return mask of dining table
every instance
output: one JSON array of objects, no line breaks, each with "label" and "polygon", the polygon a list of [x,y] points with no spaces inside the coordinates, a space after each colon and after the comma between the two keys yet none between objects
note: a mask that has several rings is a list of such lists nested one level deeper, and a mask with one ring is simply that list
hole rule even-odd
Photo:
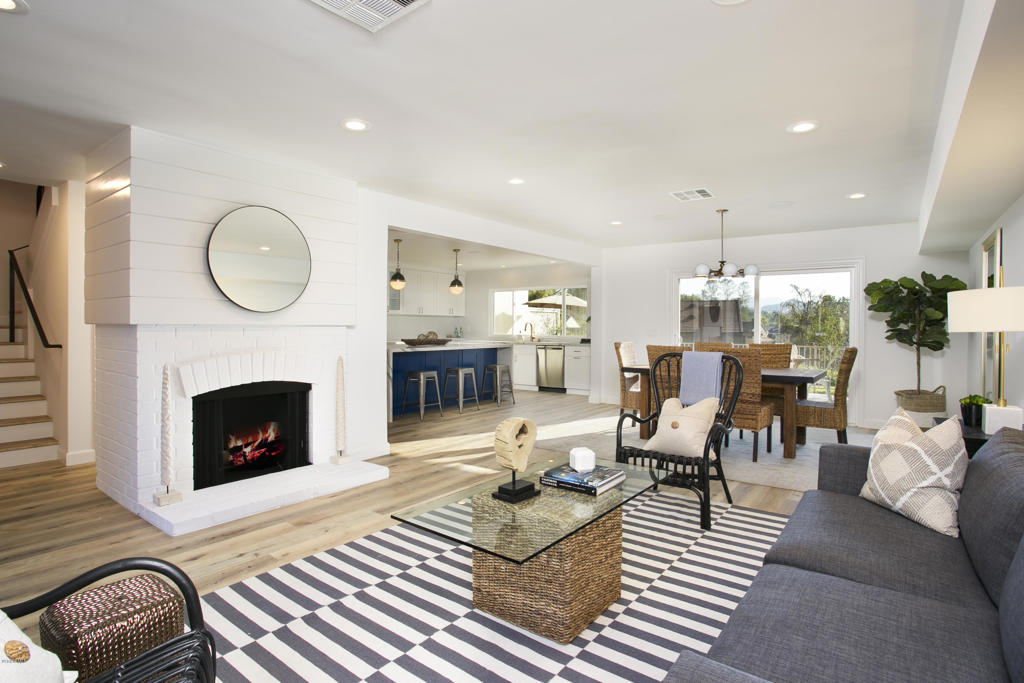
[{"label": "dining table", "polygon": [[[782,429],[784,458],[795,458],[797,445],[806,443],[806,428],[796,426],[796,403],[798,399],[807,399],[808,385],[822,379],[826,373],[825,369],[809,368],[761,368],[762,386],[779,387],[782,391],[783,401]],[[651,404],[650,367],[646,365],[622,366],[621,372],[638,374],[640,381],[640,404],[647,407],[643,418],[648,416],[652,413]],[[639,424],[639,437],[647,440],[651,435],[653,422]]]},{"label": "dining table", "polygon": [[797,444],[804,444],[806,440],[806,428],[797,426],[796,421],[796,404],[798,399],[807,399],[808,385],[822,379],[826,373],[825,369],[789,367],[791,368],[761,368],[762,387],[777,387],[782,390],[783,398],[782,430],[783,434],[783,458],[795,458]]}]

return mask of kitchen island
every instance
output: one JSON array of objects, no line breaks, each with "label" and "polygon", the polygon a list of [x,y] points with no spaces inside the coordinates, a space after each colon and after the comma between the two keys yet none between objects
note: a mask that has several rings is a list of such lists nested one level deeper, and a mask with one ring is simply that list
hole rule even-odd
[{"label": "kitchen island", "polygon": [[[444,345],[432,346],[410,346],[400,342],[387,343],[388,421],[400,413],[406,373],[410,371],[429,370],[437,371],[444,404],[457,406],[457,384],[451,380],[445,392],[445,370],[450,367],[474,367],[478,391],[483,378],[484,367],[489,364],[501,363],[512,367],[511,343],[498,341],[480,341],[456,339]],[[418,391],[410,387],[410,408],[417,413],[418,407],[411,403],[413,397],[418,397]],[[469,397],[474,394],[468,384],[464,390],[470,406],[476,406]],[[489,381],[487,394],[481,394],[481,401],[491,396],[491,385]],[[428,386],[428,402],[432,401],[433,389]]]}]

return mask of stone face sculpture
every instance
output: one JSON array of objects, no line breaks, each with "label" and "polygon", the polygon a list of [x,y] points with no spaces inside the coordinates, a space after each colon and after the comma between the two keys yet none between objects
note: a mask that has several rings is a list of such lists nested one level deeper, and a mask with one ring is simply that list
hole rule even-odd
[{"label": "stone face sculpture", "polygon": [[501,466],[512,470],[512,481],[502,485],[492,494],[494,498],[511,503],[517,503],[540,494],[540,490],[531,482],[516,480],[516,473],[526,471],[529,457],[537,437],[537,429],[535,423],[525,418],[509,418],[500,423],[495,432],[495,453],[497,461]]},{"label": "stone face sculpture", "polygon": [[512,417],[505,420],[498,425],[495,434],[494,448],[497,461],[501,466],[519,472],[526,470],[529,456],[537,439],[537,429],[534,422],[525,418]]}]

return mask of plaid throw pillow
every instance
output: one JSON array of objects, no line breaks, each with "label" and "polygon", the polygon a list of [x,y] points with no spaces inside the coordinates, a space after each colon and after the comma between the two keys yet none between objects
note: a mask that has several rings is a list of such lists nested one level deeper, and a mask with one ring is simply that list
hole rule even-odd
[{"label": "plaid throw pillow", "polygon": [[904,410],[899,409],[873,439],[866,481],[860,493],[865,499],[887,508],[938,532],[954,537],[958,537],[958,506],[968,462],[958,418],[951,418],[924,433]]}]

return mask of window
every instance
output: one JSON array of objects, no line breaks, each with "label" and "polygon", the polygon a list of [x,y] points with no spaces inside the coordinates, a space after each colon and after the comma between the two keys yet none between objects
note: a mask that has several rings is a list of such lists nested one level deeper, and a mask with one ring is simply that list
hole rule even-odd
[{"label": "window", "polygon": [[566,288],[551,288],[500,290],[493,293],[493,327],[491,332],[495,335],[510,336],[529,333],[531,323],[534,336],[570,336],[583,337],[588,336],[590,319],[587,286]]}]

